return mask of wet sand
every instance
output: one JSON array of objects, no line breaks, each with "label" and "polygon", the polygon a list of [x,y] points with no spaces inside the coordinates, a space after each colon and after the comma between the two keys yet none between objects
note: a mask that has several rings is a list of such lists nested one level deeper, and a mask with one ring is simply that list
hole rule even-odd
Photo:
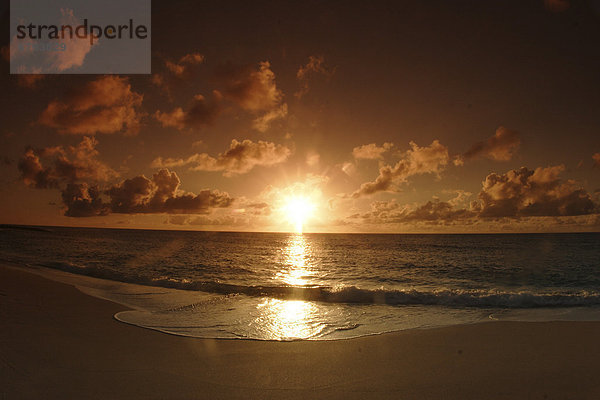
[{"label": "wet sand", "polygon": [[318,342],[267,342],[244,340],[214,340],[179,337],[124,324],[115,320],[112,315],[127,308],[121,305],[86,295],[72,286],[52,281],[13,267],[0,265],[0,399],[55,399],[76,398],[99,399],[366,399],[370,398],[413,399],[600,399],[600,381],[597,370],[600,357],[600,322],[547,322],[541,323],[497,322],[423,330],[414,330],[340,341]]}]

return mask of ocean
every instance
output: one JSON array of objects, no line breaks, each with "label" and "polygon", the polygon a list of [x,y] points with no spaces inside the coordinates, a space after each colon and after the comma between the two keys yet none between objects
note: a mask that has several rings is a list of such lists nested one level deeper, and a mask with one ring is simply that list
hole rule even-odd
[{"label": "ocean", "polygon": [[342,339],[408,329],[419,329],[496,320],[544,321],[557,320],[600,320],[600,233],[530,234],[466,234],[462,235],[237,233],[49,227],[32,228],[2,227],[0,231],[0,261],[24,266],[39,274],[75,285],[83,292],[120,303],[131,309],[115,315],[119,321],[173,334],[196,337],[271,340],[323,340]]}]

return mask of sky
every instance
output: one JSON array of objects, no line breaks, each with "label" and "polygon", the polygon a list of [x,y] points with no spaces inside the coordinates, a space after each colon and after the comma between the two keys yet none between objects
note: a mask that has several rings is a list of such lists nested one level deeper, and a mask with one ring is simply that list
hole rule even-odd
[{"label": "sky", "polygon": [[63,75],[9,75],[8,1],[2,1],[2,49],[0,93],[0,223],[17,224],[195,230],[414,233],[543,232],[600,231],[600,209],[600,1],[493,1],[239,2],[154,1],[152,5],[152,75],[72,75],[84,58],[93,56],[94,46],[59,62]]}]

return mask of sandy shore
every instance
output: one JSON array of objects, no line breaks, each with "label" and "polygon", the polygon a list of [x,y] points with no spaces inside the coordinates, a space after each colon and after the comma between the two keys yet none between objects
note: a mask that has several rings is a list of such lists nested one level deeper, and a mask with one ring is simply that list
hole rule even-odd
[{"label": "sandy shore", "polygon": [[475,325],[403,332],[335,342],[290,342],[286,343],[231,340],[212,340],[177,337],[120,323],[112,318],[123,306],[85,295],[72,286],[59,283],[10,267],[0,267],[0,399],[63,399],[67,398],[130,399],[248,399],[252,398],[313,399],[321,398],[348,399],[380,398],[403,399],[600,399],[600,380],[597,369],[600,358],[600,323],[574,322],[531,323],[495,322]]}]

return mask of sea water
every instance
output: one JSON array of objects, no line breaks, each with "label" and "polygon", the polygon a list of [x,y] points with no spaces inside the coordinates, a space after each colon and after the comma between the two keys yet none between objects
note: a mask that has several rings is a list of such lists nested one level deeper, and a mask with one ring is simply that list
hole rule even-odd
[{"label": "sea water", "polygon": [[493,320],[547,321],[552,320],[600,320],[600,233],[550,234],[469,234],[463,235],[315,234],[203,232],[46,227],[40,229],[5,227],[0,230],[0,260],[26,266],[49,277],[74,284],[86,293],[120,303],[132,309],[115,315],[120,321],[178,335],[218,338],[241,338],[271,340],[320,339],[340,339],[405,329],[424,328]]}]

